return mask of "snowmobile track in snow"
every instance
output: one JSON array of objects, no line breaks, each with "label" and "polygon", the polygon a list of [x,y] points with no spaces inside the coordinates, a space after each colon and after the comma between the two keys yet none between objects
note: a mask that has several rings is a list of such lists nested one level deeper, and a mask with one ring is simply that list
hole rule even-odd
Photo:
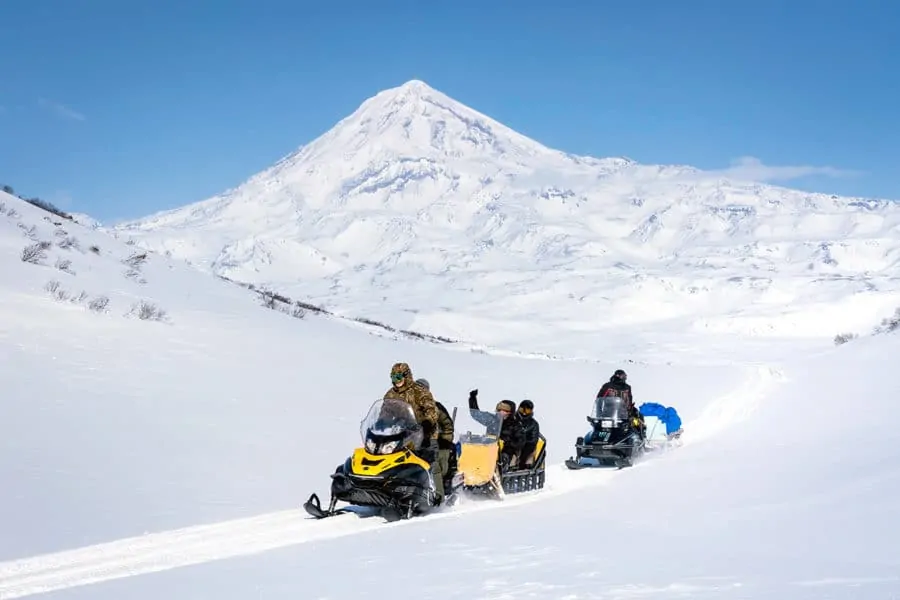
[{"label": "snowmobile track in snow", "polygon": [[574,478],[563,465],[555,465],[544,489],[505,497],[503,501],[465,501],[446,511],[402,521],[387,523],[379,517],[362,518],[351,513],[322,520],[311,519],[300,506],[295,509],[246,518],[155,533],[79,548],[0,563],[0,600],[5,600],[214,561],[264,552],[270,550],[391,527],[428,523],[438,519],[457,517],[470,513],[522,505],[606,483],[616,471],[601,471],[587,477],[582,471]]},{"label": "snowmobile track in snow", "polygon": [[[502,501],[464,501],[448,510],[421,517],[389,523],[379,518],[361,518],[351,513],[321,520],[310,517],[298,502],[296,509],[264,514],[258,516],[172,530],[0,563],[0,600],[5,600],[230,558],[256,554],[275,549],[393,527],[427,523],[440,519],[546,500],[560,495],[606,484],[614,477],[634,472],[657,461],[650,459],[623,470],[588,469],[569,471],[562,462],[549,467],[546,485],[542,490],[508,496]],[[746,416],[746,403],[755,406],[782,373],[761,366],[742,387],[716,401],[697,419],[702,438],[716,435],[723,429]],[[690,446],[698,432],[692,427],[691,438],[685,442]]]}]

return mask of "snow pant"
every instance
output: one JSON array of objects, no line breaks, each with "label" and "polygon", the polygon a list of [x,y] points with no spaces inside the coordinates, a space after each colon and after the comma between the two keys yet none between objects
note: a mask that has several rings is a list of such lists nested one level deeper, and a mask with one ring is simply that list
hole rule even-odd
[{"label": "snow pant", "polygon": [[449,471],[450,449],[439,449],[437,459],[431,464],[432,468],[432,472],[435,484],[437,499],[443,498],[445,493],[444,486],[444,478]]}]

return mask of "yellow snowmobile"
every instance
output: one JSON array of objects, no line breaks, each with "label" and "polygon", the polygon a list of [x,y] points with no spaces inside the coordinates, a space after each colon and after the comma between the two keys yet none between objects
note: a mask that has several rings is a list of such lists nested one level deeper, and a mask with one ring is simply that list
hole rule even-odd
[{"label": "yellow snowmobile", "polygon": [[461,435],[458,443],[458,457],[457,472],[454,478],[453,487],[471,496],[502,500],[507,495],[543,488],[545,480],[546,437],[540,435],[533,453],[530,457],[524,457],[522,465],[512,464],[505,470],[501,468],[500,458],[504,442],[499,437],[503,420],[501,414],[478,410],[476,401],[470,399],[470,413],[473,419],[486,427],[484,434],[469,431]]},{"label": "yellow snowmobile", "polygon": [[420,446],[423,434],[421,427],[416,421],[412,407],[402,400],[383,399],[375,402],[361,425],[362,447],[357,448],[331,476],[331,500],[328,509],[322,508],[318,497],[314,492],[303,506],[311,516],[320,519],[351,511],[346,508],[336,509],[336,503],[341,500],[352,505],[376,508],[389,521],[408,518],[430,512],[435,506],[435,486],[430,464],[411,451]]}]

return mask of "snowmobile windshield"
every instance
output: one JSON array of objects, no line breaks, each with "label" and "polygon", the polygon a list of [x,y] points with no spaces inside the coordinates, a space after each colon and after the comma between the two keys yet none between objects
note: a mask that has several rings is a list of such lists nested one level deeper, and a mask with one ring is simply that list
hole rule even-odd
[{"label": "snowmobile windshield", "polygon": [[622,398],[621,397],[598,397],[595,401],[593,412],[590,418],[600,421],[616,421],[628,419],[628,412],[626,407]]},{"label": "snowmobile windshield", "polygon": [[421,446],[422,436],[421,426],[417,422],[412,407],[404,401],[393,399],[382,399],[375,402],[361,423],[360,432],[362,440],[369,452],[376,454],[389,454],[397,451],[411,441],[415,447]]}]

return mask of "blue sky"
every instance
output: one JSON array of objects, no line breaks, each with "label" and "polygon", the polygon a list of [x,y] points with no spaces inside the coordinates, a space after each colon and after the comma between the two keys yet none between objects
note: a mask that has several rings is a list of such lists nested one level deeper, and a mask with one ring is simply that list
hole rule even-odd
[{"label": "blue sky", "polygon": [[0,13],[0,182],[107,222],[139,216],[201,200],[237,184],[330,128],[374,93],[415,78],[549,146],[579,154],[628,157],[643,162],[688,164],[707,169],[725,168],[741,157],[755,157],[764,165],[794,169],[755,168],[761,177],[785,175],[774,183],[817,191],[900,199],[900,3],[894,1],[650,0],[641,2],[415,1],[368,2],[261,0],[124,1],[120,0],[1,0]]}]

